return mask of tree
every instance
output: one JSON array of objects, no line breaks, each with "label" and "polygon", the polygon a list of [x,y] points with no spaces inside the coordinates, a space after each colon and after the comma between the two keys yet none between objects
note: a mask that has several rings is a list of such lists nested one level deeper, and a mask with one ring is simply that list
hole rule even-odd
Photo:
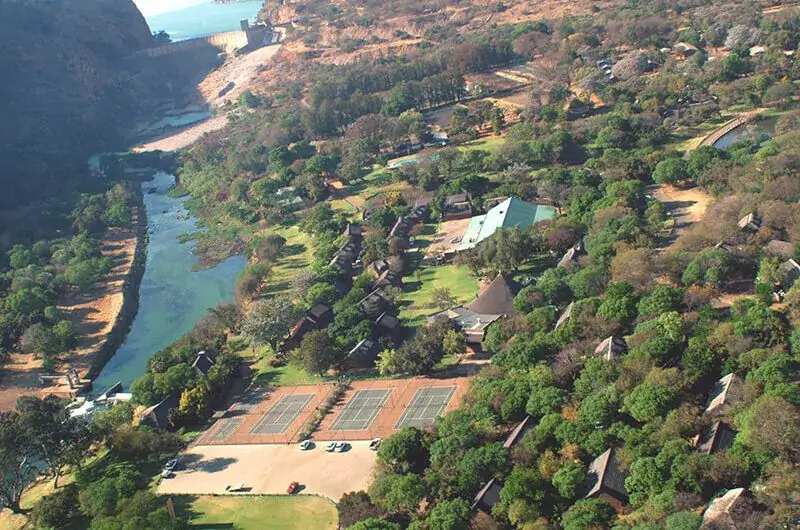
[{"label": "tree", "polygon": [[682,158],[668,158],[658,163],[653,173],[653,179],[656,183],[673,185],[680,181],[686,177],[687,165],[686,161]]},{"label": "tree", "polygon": [[445,335],[443,343],[443,347],[446,354],[451,355],[460,355],[466,353],[466,340],[463,334],[455,330],[449,330]]},{"label": "tree", "polygon": [[280,340],[286,335],[292,324],[296,321],[300,314],[299,310],[290,298],[285,296],[278,296],[268,300],[261,300],[255,303],[242,323],[242,334],[252,347],[268,344],[276,350]]},{"label": "tree", "polygon": [[406,427],[381,443],[377,452],[378,462],[386,469],[396,473],[421,472],[427,467],[429,458],[429,443],[425,432],[411,427]]},{"label": "tree", "polygon": [[611,505],[601,500],[595,499],[587,499],[578,501],[565,512],[562,518],[562,525],[564,530],[585,530],[591,528],[600,528],[609,527],[611,522],[616,516],[616,512]]},{"label": "tree", "polygon": [[42,498],[34,507],[31,517],[37,528],[62,528],[69,527],[72,522],[81,516],[78,498],[78,488],[71,484],[64,488]]},{"label": "tree", "polygon": [[358,522],[350,527],[346,530],[402,530],[399,524],[377,518],[371,518]]},{"label": "tree", "polygon": [[427,520],[428,530],[465,530],[469,527],[470,513],[470,506],[464,499],[459,498],[451,500],[445,500],[438,503],[429,514]]},{"label": "tree", "polygon": [[403,475],[397,474],[389,474],[379,477],[371,488],[371,497],[375,499],[379,506],[390,512],[399,512],[409,514],[414,514],[418,511],[419,505],[425,494],[425,483],[419,475],[412,473]]},{"label": "tree", "polygon": [[758,456],[766,462],[776,456],[796,464],[800,462],[800,447],[796,442],[800,437],[800,408],[793,405],[778,397],[772,396],[761,396],[745,415],[745,427],[740,434],[749,446],[751,446]]},{"label": "tree", "polygon": [[448,288],[437,288],[432,291],[431,295],[432,305],[442,310],[447,310],[457,305],[457,301]]},{"label": "tree", "polygon": [[666,520],[666,530],[698,530],[702,523],[702,516],[696,512],[690,511],[681,511],[668,516]]},{"label": "tree", "polygon": [[338,519],[340,528],[348,528],[360,521],[372,518],[378,518],[381,514],[381,510],[373,504],[368,494],[363,491],[346,493],[342,496],[338,504]]},{"label": "tree", "polygon": [[185,389],[182,393],[180,398],[179,407],[181,414],[193,419],[206,417],[209,411],[210,399],[209,393],[205,384],[199,384],[192,388]]},{"label": "tree", "polygon": [[26,329],[21,338],[22,349],[26,352],[33,353],[35,358],[38,358],[39,354],[50,355],[57,353],[55,342],[50,330],[41,323],[37,323]]},{"label": "tree", "polygon": [[308,333],[304,336],[299,347],[292,354],[292,361],[298,364],[309,372],[314,373],[321,374],[328,370],[335,359],[332,342],[327,332],[323,330],[316,330]]},{"label": "tree", "polygon": [[624,401],[626,408],[637,421],[644,422],[651,421],[663,415],[674,398],[674,392],[670,389],[654,383],[645,382],[633,389]]},{"label": "tree", "polygon": [[561,496],[570,501],[575,500],[579,495],[586,479],[586,471],[583,465],[577,462],[568,462],[555,473],[552,478],[552,483]]},{"label": "tree", "polygon": [[369,264],[375,261],[386,258],[389,254],[389,244],[379,232],[378,234],[371,235],[364,240],[363,245],[364,252],[362,256],[362,259],[365,264]]},{"label": "tree", "polygon": [[36,464],[35,452],[31,438],[18,413],[12,412],[2,412],[0,416],[0,474],[3,478],[0,482],[0,505],[8,508],[15,513],[21,513],[20,501],[23,489],[39,474]]},{"label": "tree", "polygon": [[42,399],[31,396],[23,396],[18,400],[17,408],[20,413],[20,420],[27,433],[28,442],[35,456],[45,462],[48,470],[54,478],[54,487],[58,488],[58,481],[62,468],[69,463],[79,463],[92,442],[91,431],[86,423],[77,418],[72,418],[61,400],[52,395]]}]

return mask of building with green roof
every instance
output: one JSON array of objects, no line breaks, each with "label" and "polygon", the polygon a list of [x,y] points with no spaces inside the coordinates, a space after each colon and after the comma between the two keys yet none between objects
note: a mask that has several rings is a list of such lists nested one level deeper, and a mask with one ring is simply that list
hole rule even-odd
[{"label": "building with green roof", "polygon": [[551,219],[555,216],[556,211],[554,207],[550,206],[532,204],[517,198],[512,197],[493,207],[484,215],[472,217],[468,226],[463,236],[458,250],[462,251],[472,249],[479,243],[492,235],[500,228],[510,229],[514,227],[527,228],[538,222]]}]

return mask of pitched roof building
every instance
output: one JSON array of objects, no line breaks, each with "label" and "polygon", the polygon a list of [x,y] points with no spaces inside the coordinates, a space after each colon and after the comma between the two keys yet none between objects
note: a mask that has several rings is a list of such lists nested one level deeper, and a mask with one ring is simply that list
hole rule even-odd
[{"label": "pitched roof building", "polygon": [[485,334],[489,326],[504,316],[499,314],[495,315],[486,315],[476,313],[462,306],[456,307],[429,315],[428,320],[430,322],[440,317],[444,316],[453,322],[458,330],[463,333],[468,344],[481,344],[485,338]]},{"label": "pitched roof building", "polygon": [[140,414],[140,423],[146,425],[159,429],[166,429],[172,426],[172,414],[178,409],[180,402],[178,396],[173,395],[165,398],[159,403],[148,408]]},{"label": "pitched roof building", "polygon": [[623,355],[627,352],[627,344],[624,338],[612,335],[601,342],[595,350],[595,356],[601,357],[606,360],[609,361],[616,359]]},{"label": "pitched roof building", "polygon": [[377,342],[369,339],[365,339],[361,341],[352,349],[341,363],[342,370],[361,370],[373,368],[380,352],[380,348]]},{"label": "pitched roof building", "polygon": [[743,382],[741,378],[733,373],[730,373],[716,382],[712,389],[704,412],[707,414],[720,414],[725,406],[736,403],[742,398],[743,388]]},{"label": "pitched roof building", "polygon": [[503,486],[501,482],[494,478],[492,478],[483,486],[474,499],[471,508],[474,510],[479,510],[489,514],[491,513],[492,507],[500,501],[500,492]]},{"label": "pitched roof building", "polygon": [[586,492],[583,498],[595,498],[607,501],[619,511],[628,500],[628,495],[624,485],[626,474],[620,469],[614,448],[610,448],[594,460],[589,467],[586,484]]},{"label": "pitched roof building", "polygon": [[711,501],[703,515],[703,520],[701,526],[701,530],[735,530],[738,528],[737,523],[737,507],[745,502],[747,495],[747,491],[743,488],[736,488],[728,491],[723,495]]},{"label": "pitched roof building", "polygon": [[792,286],[800,276],[800,264],[793,259],[789,259],[780,266],[780,270],[785,276],[783,288],[787,290],[792,287]]},{"label": "pitched roof building", "polygon": [[204,351],[198,353],[196,358],[192,365],[192,368],[202,375],[207,375],[209,371],[215,363],[213,359]]},{"label": "pitched roof building", "polygon": [[513,304],[515,298],[521,289],[520,284],[507,275],[499,274],[489,285],[486,289],[471,302],[465,306],[468,310],[481,315],[504,315],[508,316],[516,314],[516,310]]},{"label": "pitched roof building", "polygon": [[521,441],[525,434],[536,425],[529,414],[511,431],[511,432],[507,437],[503,445],[505,449],[510,449]]},{"label": "pitched roof building", "polygon": [[555,216],[556,210],[553,206],[535,205],[512,197],[493,207],[484,215],[472,217],[462,239],[459,252],[473,248],[485,239],[491,236],[500,228],[506,229],[515,227],[526,228],[538,222],[551,219]]},{"label": "pitched roof building", "polygon": [[696,446],[698,451],[707,454],[711,454],[727,450],[732,447],[736,436],[736,431],[730,427],[727,423],[721,421],[717,421],[697,437],[697,442]]},{"label": "pitched roof building", "polygon": [[452,220],[470,217],[472,212],[471,206],[469,202],[472,198],[471,194],[465,192],[448,196],[446,196],[443,209],[443,216],[445,220]]},{"label": "pitched roof building", "polygon": [[554,329],[558,329],[560,327],[566,322],[568,321],[571,316],[572,311],[574,306],[574,302],[571,302],[565,309],[559,317],[555,325]]},{"label": "pitched roof building", "polygon": [[779,240],[770,240],[764,247],[765,252],[782,259],[789,259],[793,256],[795,247],[793,243]]}]

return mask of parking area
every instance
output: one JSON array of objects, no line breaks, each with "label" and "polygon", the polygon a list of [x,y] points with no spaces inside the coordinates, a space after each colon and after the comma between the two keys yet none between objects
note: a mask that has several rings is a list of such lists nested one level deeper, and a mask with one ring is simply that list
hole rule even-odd
[{"label": "parking area", "polygon": [[432,425],[436,418],[440,416],[449,403],[457,388],[454,386],[450,387],[428,387],[419,389],[411,402],[405,410],[395,425],[395,429],[399,430],[405,427],[415,427],[420,428]]},{"label": "parking area", "polygon": [[379,389],[375,390],[358,390],[347,403],[336,419],[331,428],[333,430],[365,430],[370,426],[385,404],[392,391],[391,389]]},{"label": "parking area", "polygon": [[242,489],[231,494],[285,494],[290,482],[296,481],[300,483],[299,494],[319,494],[338,502],[343,494],[350,491],[366,490],[372,482],[376,453],[368,448],[369,442],[365,441],[349,443],[349,449],[342,453],[329,453],[324,451],[324,444],[318,443],[310,450],[302,452],[296,444],[288,445],[283,444],[217,445],[193,446],[180,456],[180,464],[171,478],[161,480],[157,490],[159,494],[227,494],[224,487],[242,484]]}]

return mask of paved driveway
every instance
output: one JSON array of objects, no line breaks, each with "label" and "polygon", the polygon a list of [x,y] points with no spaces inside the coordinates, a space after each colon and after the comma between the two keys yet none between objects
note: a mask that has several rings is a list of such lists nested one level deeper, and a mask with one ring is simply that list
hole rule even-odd
[{"label": "paved driveway", "polygon": [[366,490],[372,482],[376,460],[376,453],[368,449],[369,441],[354,441],[346,453],[325,453],[324,442],[317,442],[313,450],[301,451],[297,445],[231,445],[193,446],[180,456],[181,465],[172,478],[162,480],[158,488],[158,494],[225,494],[225,486],[244,482],[245,494],[285,494],[288,484],[293,481],[299,482],[302,488],[299,493],[323,495],[337,502],[345,492]]}]

